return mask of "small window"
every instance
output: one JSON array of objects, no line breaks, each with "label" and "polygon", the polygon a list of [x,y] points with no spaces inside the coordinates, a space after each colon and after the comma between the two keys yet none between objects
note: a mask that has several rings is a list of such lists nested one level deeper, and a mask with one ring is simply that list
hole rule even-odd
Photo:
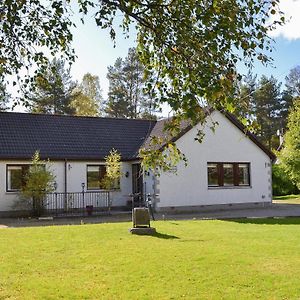
[{"label": "small window", "polygon": [[243,164],[239,163],[238,166],[238,185],[241,186],[249,186],[250,182],[249,181],[249,164]]},{"label": "small window", "polygon": [[226,186],[233,186],[234,184],[234,168],[233,164],[223,164],[223,185]]},{"label": "small window", "polygon": [[7,165],[7,171],[6,178],[7,186],[6,190],[9,192],[20,191],[25,184],[25,178],[30,166],[28,165]]},{"label": "small window", "polygon": [[106,169],[105,165],[88,165],[87,168],[87,189],[89,190],[93,190],[104,189],[102,181],[106,173]]},{"label": "small window", "polygon": [[210,187],[219,187],[250,186],[250,164],[248,163],[207,163],[208,185]]},{"label": "small window", "polygon": [[218,165],[216,164],[208,164],[208,186],[218,186]]}]

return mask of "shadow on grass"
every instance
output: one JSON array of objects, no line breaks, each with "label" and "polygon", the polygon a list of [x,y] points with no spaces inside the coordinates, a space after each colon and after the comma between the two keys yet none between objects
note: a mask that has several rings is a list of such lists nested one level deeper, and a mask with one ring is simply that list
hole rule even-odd
[{"label": "shadow on grass", "polygon": [[268,225],[300,225],[300,217],[276,217],[272,218],[252,218],[232,219],[223,219],[220,221],[229,222],[233,222],[243,224],[249,224]]},{"label": "shadow on grass", "polygon": [[163,239],[180,239],[179,237],[172,235],[170,235],[162,233],[157,232],[154,234],[150,236]]}]

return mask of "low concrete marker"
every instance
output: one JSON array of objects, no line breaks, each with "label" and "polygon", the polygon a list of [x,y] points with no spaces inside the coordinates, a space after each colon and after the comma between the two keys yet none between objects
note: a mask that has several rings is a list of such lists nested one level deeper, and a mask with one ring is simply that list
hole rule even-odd
[{"label": "low concrete marker", "polygon": [[134,208],[132,212],[132,215],[133,227],[128,230],[133,234],[142,235],[152,235],[156,233],[156,229],[150,226],[150,216],[149,209],[144,207],[140,207],[138,208]]}]

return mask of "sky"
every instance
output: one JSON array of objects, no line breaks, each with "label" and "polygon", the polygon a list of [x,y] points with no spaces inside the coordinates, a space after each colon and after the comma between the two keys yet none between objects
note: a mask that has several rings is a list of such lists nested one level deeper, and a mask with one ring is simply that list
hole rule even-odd
[{"label": "sky", "polygon": [[[91,74],[99,76],[100,84],[104,98],[106,98],[109,84],[106,78],[107,71],[107,67],[114,64],[117,58],[126,56],[129,48],[135,46],[135,33],[134,29],[126,40],[121,31],[117,32],[116,48],[111,40],[107,30],[102,30],[96,26],[94,19],[90,16],[85,18],[85,23],[84,25],[79,22],[79,15],[76,15],[74,20],[76,20],[77,27],[73,29],[73,43],[77,56],[76,62],[72,65],[71,73],[74,79],[80,81],[85,73],[90,72]],[[286,25],[279,28],[270,34],[274,40],[274,50],[271,55],[274,60],[273,66],[264,67],[259,63],[255,63],[252,73],[260,76],[264,74],[268,77],[272,75],[280,81],[284,83],[285,78],[288,74],[290,69],[300,64],[300,0],[281,0],[280,8],[285,14],[288,21]],[[249,70],[242,66],[238,66],[238,71],[243,74],[247,74]]]},{"label": "sky", "polygon": [[81,80],[84,74],[88,72],[99,77],[100,83],[103,93],[104,98],[106,98],[109,86],[109,83],[106,77],[108,66],[114,65],[115,61],[119,57],[125,58],[130,47],[135,47],[136,34],[134,30],[132,30],[130,35],[127,39],[117,25],[115,28],[117,32],[115,48],[113,42],[110,37],[108,30],[103,30],[96,26],[93,17],[86,17],[83,25],[79,20],[78,22],[78,16],[74,20],[76,23],[76,28],[72,30],[73,38],[73,46],[76,52],[77,58],[71,69],[71,73],[73,78],[79,81]]}]

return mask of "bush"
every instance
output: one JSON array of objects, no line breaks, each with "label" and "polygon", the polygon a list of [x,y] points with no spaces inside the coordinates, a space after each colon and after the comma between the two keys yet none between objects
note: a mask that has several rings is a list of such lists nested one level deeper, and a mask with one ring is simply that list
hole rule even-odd
[{"label": "bush", "polygon": [[42,214],[44,207],[45,194],[52,192],[54,189],[53,184],[55,177],[49,169],[47,165],[48,162],[40,160],[39,152],[37,150],[34,155],[28,172],[25,177],[25,185],[23,186],[18,200],[16,200],[13,206],[16,209],[27,210],[30,206],[32,209],[32,215],[38,217]]},{"label": "bush", "polygon": [[288,175],[284,170],[282,166],[278,164],[274,165],[273,164],[272,173],[272,178],[273,194],[276,196],[280,196],[292,194],[297,194],[300,192],[296,185],[294,184]]}]

